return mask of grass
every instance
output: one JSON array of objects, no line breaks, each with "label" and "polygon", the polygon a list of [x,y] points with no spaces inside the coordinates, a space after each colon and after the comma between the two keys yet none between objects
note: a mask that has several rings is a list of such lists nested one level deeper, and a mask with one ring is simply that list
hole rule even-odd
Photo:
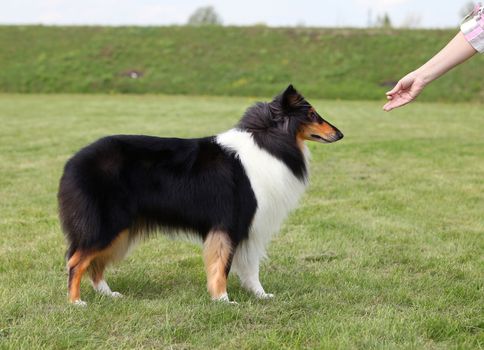
[{"label": "grass", "polygon": [[[402,76],[422,64],[444,46],[457,33],[458,27],[447,30],[337,29],[303,28],[233,27],[86,27],[0,26],[0,92],[89,93],[152,93],[206,95],[271,96],[290,81],[312,98],[359,100],[378,99]],[[429,101],[482,101],[484,97],[481,78],[484,73],[484,55],[479,55],[427,88],[421,99]],[[129,77],[133,70],[141,75],[137,80]]]},{"label": "grass", "polygon": [[112,300],[95,295],[86,279],[82,285],[83,298],[89,305],[85,310],[67,304],[63,237],[60,231],[56,211],[56,191],[63,164],[74,151],[103,135],[117,133],[137,133],[187,137],[213,134],[230,128],[253,99],[234,98],[158,96],[0,95],[0,319],[0,349],[62,348],[105,349],[159,348],[184,349],[293,349],[297,348],[364,349],[477,349],[484,347],[483,291],[484,211],[484,150],[482,104],[414,104],[388,115],[380,111],[381,103],[363,102],[312,101],[316,108],[346,134],[344,141],[331,145],[312,144],[312,183],[299,208],[289,218],[269,250],[270,260],[264,263],[261,279],[267,291],[277,294],[273,301],[258,301],[242,290],[237,280],[231,276],[228,293],[241,304],[234,306],[211,303],[205,289],[205,279],[199,247],[158,237],[142,244],[123,262],[108,271],[107,278],[113,288],[125,294],[122,300]]}]

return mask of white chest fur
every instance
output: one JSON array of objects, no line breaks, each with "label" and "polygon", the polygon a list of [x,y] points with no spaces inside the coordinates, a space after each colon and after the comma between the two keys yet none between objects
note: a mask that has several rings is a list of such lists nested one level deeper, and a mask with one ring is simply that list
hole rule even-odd
[{"label": "white chest fur", "polygon": [[[254,244],[264,251],[260,254],[265,255],[265,247],[273,234],[278,231],[283,221],[296,206],[307,185],[305,181],[298,179],[284,163],[259,147],[254,141],[250,133],[233,129],[217,136],[217,142],[225,148],[235,151],[244,167],[256,197],[258,207],[250,229],[249,238],[250,245]],[[304,153],[306,162],[309,157],[309,152],[306,147]]]}]

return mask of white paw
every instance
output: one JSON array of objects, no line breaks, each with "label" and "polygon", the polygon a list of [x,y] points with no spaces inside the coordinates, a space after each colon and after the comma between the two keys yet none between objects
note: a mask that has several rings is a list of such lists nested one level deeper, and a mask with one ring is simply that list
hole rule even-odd
[{"label": "white paw", "polygon": [[270,299],[274,298],[274,294],[268,293],[262,292],[264,293],[256,293],[256,297],[259,299]]},{"label": "white paw", "polygon": [[235,305],[239,305],[238,302],[234,301],[227,300],[213,299],[214,301],[219,302],[224,304]]},{"label": "white paw", "polygon": [[87,307],[87,303],[79,299],[74,301],[73,300],[72,304],[77,307]]},{"label": "white paw", "polygon": [[118,292],[111,292],[111,295],[109,295],[113,298],[120,298],[124,297],[124,295]]},{"label": "white paw", "polygon": [[225,293],[218,297],[212,297],[212,299],[213,301],[225,303],[234,305],[238,305],[238,303],[234,301],[230,301],[228,297],[227,293]]}]

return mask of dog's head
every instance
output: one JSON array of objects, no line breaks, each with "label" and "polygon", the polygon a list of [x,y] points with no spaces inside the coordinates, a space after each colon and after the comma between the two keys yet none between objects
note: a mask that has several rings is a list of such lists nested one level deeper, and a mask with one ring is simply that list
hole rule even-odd
[{"label": "dog's head", "polygon": [[269,103],[259,103],[249,109],[241,120],[239,126],[255,133],[260,132],[275,134],[285,134],[300,142],[308,140],[324,143],[331,143],[340,140],[344,135],[335,127],[321,117],[316,111],[292,85],[289,85],[282,93],[277,96]]},{"label": "dog's head", "polygon": [[275,97],[273,101],[269,104],[272,113],[273,119],[277,126],[296,136],[298,140],[309,140],[324,143],[331,143],[340,140],[344,135],[335,127],[321,117],[317,112],[292,85],[289,85],[281,94]]}]

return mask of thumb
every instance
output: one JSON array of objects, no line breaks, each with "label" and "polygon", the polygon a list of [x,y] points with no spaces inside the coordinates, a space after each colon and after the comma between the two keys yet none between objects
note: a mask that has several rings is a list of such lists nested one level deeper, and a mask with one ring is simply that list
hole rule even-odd
[{"label": "thumb", "polygon": [[398,81],[396,85],[393,88],[393,89],[387,92],[386,91],[386,95],[393,95],[402,89],[402,82],[400,81]]}]

